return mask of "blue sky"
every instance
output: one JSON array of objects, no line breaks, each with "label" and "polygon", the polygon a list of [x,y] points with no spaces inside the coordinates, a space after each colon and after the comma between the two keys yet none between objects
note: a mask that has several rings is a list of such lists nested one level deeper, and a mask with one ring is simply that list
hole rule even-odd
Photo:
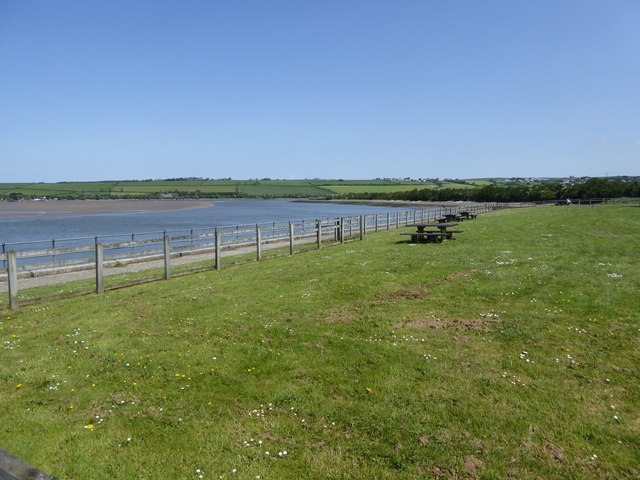
[{"label": "blue sky", "polygon": [[633,0],[444,0],[357,0],[172,1],[0,0],[0,182],[167,178],[195,176],[213,178],[373,178],[380,177],[445,178],[640,175],[640,2]]}]

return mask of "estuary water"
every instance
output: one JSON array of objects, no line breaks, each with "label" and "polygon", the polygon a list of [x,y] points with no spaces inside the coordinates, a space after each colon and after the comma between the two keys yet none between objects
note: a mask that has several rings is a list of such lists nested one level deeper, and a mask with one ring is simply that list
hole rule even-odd
[{"label": "estuary water", "polygon": [[112,213],[100,213],[35,216],[31,218],[0,218],[0,245],[19,242],[47,241],[72,238],[104,236],[192,229],[286,221],[294,221],[333,218],[344,216],[359,215],[412,210],[408,206],[396,207],[312,202],[308,203],[282,199],[274,200],[236,199],[232,200],[211,200],[204,207],[179,210],[153,211],[131,211]]}]

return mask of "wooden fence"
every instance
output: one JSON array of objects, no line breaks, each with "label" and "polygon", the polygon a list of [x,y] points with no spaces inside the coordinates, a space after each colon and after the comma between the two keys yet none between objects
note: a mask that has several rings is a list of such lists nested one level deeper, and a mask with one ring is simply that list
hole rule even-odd
[{"label": "wooden fence", "polygon": [[[356,240],[362,240],[366,234],[435,220],[445,214],[463,211],[478,214],[501,208],[511,208],[524,205],[492,204],[424,210],[415,210],[292,222],[277,222],[171,231],[138,233],[122,235],[60,239],[43,242],[26,242],[3,244],[0,257],[0,293],[7,292],[0,301],[0,308],[11,308],[55,298],[104,291],[176,275],[223,267],[224,259],[231,258],[232,262],[260,260],[268,256],[288,255]],[[62,289],[56,288],[60,283],[68,286]]]}]

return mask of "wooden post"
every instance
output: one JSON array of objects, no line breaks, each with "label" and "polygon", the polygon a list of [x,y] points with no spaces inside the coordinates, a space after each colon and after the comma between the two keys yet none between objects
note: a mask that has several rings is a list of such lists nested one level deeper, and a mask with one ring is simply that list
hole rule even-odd
[{"label": "wooden post", "polygon": [[104,276],[103,267],[104,249],[103,244],[96,240],[95,245],[95,257],[96,279],[96,293],[100,294],[104,292]]},{"label": "wooden post", "polygon": [[294,224],[291,222],[289,222],[289,235],[290,251],[290,255],[294,255]]},{"label": "wooden post", "polygon": [[165,233],[163,238],[164,248],[164,271],[165,269],[164,278],[168,280],[171,276],[170,253],[170,237]]},{"label": "wooden post", "polygon": [[319,250],[321,247],[322,235],[321,220],[316,220],[317,234],[317,244]]},{"label": "wooden post", "polygon": [[365,223],[365,216],[363,215],[361,215],[359,220],[360,226],[360,230],[359,234],[360,240],[363,240],[364,236],[365,226],[364,221]]},{"label": "wooden post", "polygon": [[221,235],[217,228],[215,228],[214,238],[215,246],[215,269],[218,270],[221,268],[221,253],[220,249],[221,243]]},{"label": "wooden post", "polygon": [[399,227],[399,212],[396,212],[395,219],[395,228],[398,229]]},{"label": "wooden post", "polygon": [[339,221],[339,229],[340,243],[344,244],[344,217],[341,217]]},{"label": "wooden post", "polygon": [[262,249],[261,234],[261,230],[259,226],[256,226],[256,250],[257,248],[256,255],[257,253],[256,260],[260,262],[262,255]]},{"label": "wooden post", "polygon": [[388,231],[390,228],[390,213],[387,213],[387,218],[386,225]]},{"label": "wooden post", "polygon": [[17,256],[15,251],[9,251],[6,253],[7,271],[8,280],[9,302],[10,308],[14,309],[18,307],[18,295],[17,272],[17,265],[16,258]]},{"label": "wooden post", "polygon": [[378,232],[379,230],[379,216],[377,213],[375,216],[375,232]]}]

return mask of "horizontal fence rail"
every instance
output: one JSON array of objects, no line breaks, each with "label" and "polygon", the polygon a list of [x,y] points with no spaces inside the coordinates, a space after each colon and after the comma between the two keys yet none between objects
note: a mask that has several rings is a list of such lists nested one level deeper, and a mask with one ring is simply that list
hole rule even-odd
[{"label": "horizontal fence rail", "polygon": [[[60,239],[45,241],[3,243],[0,255],[0,293],[7,292],[9,308],[48,299],[94,292],[100,293],[110,289],[207,269],[220,269],[223,265],[223,258],[232,258],[234,264],[243,261],[261,260],[267,256],[286,255],[362,239],[366,234],[435,220],[447,214],[455,214],[465,211],[476,215],[497,209],[530,206],[535,204],[507,204],[488,203],[424,210],[397,211],[376,214],[284,222],[276,222],[179,230],[134,233],[130,234]],[[47,285],[77,282],[84,285],[74,289],[40,293]],[[6,299],[0,302],[0,308],[6,307]],[[21,296],[20,291],[34,293]]]}]

